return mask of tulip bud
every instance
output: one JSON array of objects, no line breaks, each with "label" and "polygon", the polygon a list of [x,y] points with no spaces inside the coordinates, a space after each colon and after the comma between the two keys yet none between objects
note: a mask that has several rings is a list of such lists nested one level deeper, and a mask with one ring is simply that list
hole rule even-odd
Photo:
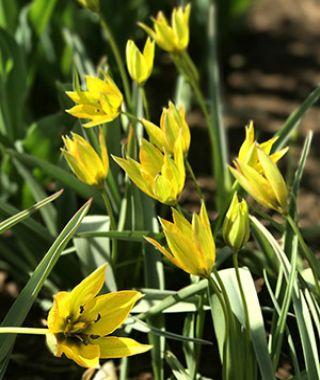
[{"label": "tulip bud", "polygon": [[226,243],[237,252],[246,244],[249,238],[250,233],[249,228],[249,220],[248,207],[246,201],[243,199],[240,203],[236,192],[233,197],[225,218],[223,225],[223,237]]},{"label": "tulip bud", "polygon": [[142,54],[140,51],[132,40],[128,40],[126,48],[126,58],[128,70],[131,77],[136,82],[141,86],[145,83],[146,80],[150,77],[153,67],[154,58],[155,44],[149,37],[146,42]]},{"label": "tulip bud", "polygon": [[102,130],[101,128],[99,132],[100,156],[98,154],[90,144],[81,136],[75,133],[73,133],[71,138],[65,136],[63,139],[65,147],[61,149],[66,160],[70,168],[79,179],[81,181],[92,186],[101,187],[108,173],[109,165],[107,150]]}]

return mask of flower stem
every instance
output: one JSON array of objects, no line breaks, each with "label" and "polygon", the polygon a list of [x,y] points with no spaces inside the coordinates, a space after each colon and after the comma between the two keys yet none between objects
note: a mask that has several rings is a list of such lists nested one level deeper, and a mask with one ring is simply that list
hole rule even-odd
[{"label": "flower stem", "polygon": [[45,335],[49,333],[49,330],[46,328],[38,328],[18,327],[0,327],[0,334],[24,334],[41,335]]},{"label": "flower stem", "polygon": [[146,96],[146,93],[144,87],[141,87],[141,92],[142,96],[143,104],[145,115],[147,120],[150,120],[150,116],[148,100]]},{"label": "flower stem", "polygon": [[185,163],[186,167],[189,174],[192,180],[195,187],[197,193],[201,200],[204,199],[201,189],[198,183],[194,173],[192,167],[189,162],[187,158],[185,161]]},{"label": "flower stem", "polygon": [[[105,205],[107,213],[110,219],[110,230],[115,231],[117,230],[117,225],[115,220],[114,215],[110,201],[106,190],[105,187],[101,190],[101,195]],[[113,239],[112,240],[112,259],[114,267],[116,266],[117,260],[117,239],[115,238]]]},{"label": "flower stem", "polygon": [[129,108],[131,108],[131,96],[129,83],[128,78],[119,49],[113,35],[111,30],[108,24],[101,14],[100,13],[100,17],[102,28],[108,41],[109,41],[110,47],[114,56],[121,78],[123,85],[124,91]]}]

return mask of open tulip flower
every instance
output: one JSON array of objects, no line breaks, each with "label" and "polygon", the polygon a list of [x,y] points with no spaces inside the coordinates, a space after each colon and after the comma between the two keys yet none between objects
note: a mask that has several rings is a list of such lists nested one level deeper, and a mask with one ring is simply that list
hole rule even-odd
[{"label": "open tulip flower", "polygon": [[193,213],[192,224],[181,214],[175,209],[172,209],[173,219],[173,223],[160,218],[160,221],[169,249],[165,248],[155,240],[147,237],[144,238],[167,257],[172,263],[186,272],[195,275],[208,278],[215,263],[216,252],[214,240],[212,234],[208,215],[203,201],[199,215]]},{"label": "open tulip flower", "polygon": [[69,114],[78,118],[91,120],[83,125],[83,126],[87,128],[110,122],[116,118],[119,114],[121,105],[123,101],[123,97],[120,91],[109,75],[106,74],[104,80],[91,76],[86,76],[85,78],[87,90],[83,91],[69,91],[65,93],[77,104],[70,109],[66,110]]},{"label": "open tulip flower", "polygon": [[69,166],[76,176],[83,182],[92,186],[101,187],[108,173],[109,167],[109,163],[107,149],[102,129],[99,129],[99,136],[100,150],[101,158],[98,154],[90,144],[90,143],[81,136],[73,132],[71,139],[67,136],[63,137],[65,147],[61,149],[66,160]]},{"label": "open tulip flower", "polygon": [[257,162],[261,170],[258,170],[246,163],[240,161],[239,159],[235,160],[235,168],[229,167],[234,176],[245,190],[259,203],[264,207],[273,209],[283,214],[287,214],[287,204],[288,192],[286,184],[278,168],[271,158],[261,147],[257,145],[256,148],[258,162]]},{"label": "open tulip flower", "polygon": [[145,119],[142,119],[142,123],[147,132],[151,142],[155,145],[161,150],[173,154],[174,145],[179,135],[181,135],[182,141],[182,149],[184,154],[187,154],[190,144],[191,137],[190,134],[190,130],[185,118],[185,111],[183,105],[178,108],[170,101],[168,108],[163,108],[160,120],[160,128],[153,123]]},{"label": "open tulip flower", "polygon": [[150,76],[152,72],[153,68],[155,47],[155,43],[149,37],[146,42],[142,54],[140,51],[132,40],[128,40],[126,47],[126,55],[127,67],[130,75],[132,79],[142,86]]},{"label": "open tulip flower", "polygon": [[131,338],[108,336],[119,328],[127,318],[134,304],[141,298],[142,294],[136,291],[120,291],[101,295],[97,295],[104,284],[106,265],[102,265],[79,284],[70,292],[63,291],[55,294],[53,304],[48,316],[48,332],[47,339],[49,347],[57,357],[61,357],[63,354],[74,361],[79,365],[85,367],[97,367],[99,363],[99,358],[119,358],[142,353],[150,349],[150,345],[141,344]]},{"label": "open tulip flower", "polygon": [[187,48],[189,41],[189,18],[191,9],[191,5],[189,3],[186,7],[182,7],[174,8],[171,17],[171,27],[163,13],[164,12],[159,12],[156,18],[152,18],[154,25],[154,30],[142,23],[139,23],[139,27],[140,26],[148,33],[150,37],[154,39],[159,46],[164,50],[171,53],[177,53],[181,52]]},{"label": "open tulip flower", "polygon": [[278,135],[262,143],[257,143],[255,140],[255,135],[253,122],[251,121],[249,125],[250,126],[246,126],[246,132],[245,130],[246,135],[245,139],[240,148],[238,155],[238,161],[249,165],[261,172],[261,167],[258,161],[258,156],[256,148],[258,146],[269,156],[271,160],[275,163],[279,160],[285,155],[288,150],[288,146],[274,153],[270,154],[273,144],[278,140]]},{"label": "open tulip flower", "polygon": [[130,158],[113,157],[117,163],[127,174],[132,181],[146,194],[162,203],[169,205],[174,205],[176,204],[183,189],[186,177],[185,173],[184,158],[182,148],[182,141],[180,136],[175,143],[173,158],[167,152],[163,153],[155,146],[146,140],[142,139],[139,155],[140,163]]}]

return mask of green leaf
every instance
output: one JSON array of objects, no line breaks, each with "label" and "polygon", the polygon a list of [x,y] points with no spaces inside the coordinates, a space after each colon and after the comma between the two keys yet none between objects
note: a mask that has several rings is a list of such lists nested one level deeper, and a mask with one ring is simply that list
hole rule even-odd
[{"label": "green leaf", "polygon": [[160,329],[150,325],[148,322],[148,324],[142,321],[137,318],[132,317],[127,320],[126,324],[129,324],[133,329],[146,333],[150,333],[158,336],[162,336],[170,339],[184,342],[189,341],[187,342],[192,342],[200,344],[211,345],[212,345],[212,342],[203,339],[187,337]]},{"label": "green leaf", "polygon": [[90,237],[98,237],[113,238],[119,240],[129,241],[136,242],[143,242],[144,240],[144,236],[151,237],[158,240],[159,239],[163,238],[163,233],[153,233],[149,231],[133,231],[129,230],[121,231],[85,231],[79,230],[77,237],[83,237],[81,238]]},{"label": "green leaf", "polygon": [[[18,171],[24,179],[32,194],[35,200],[39,202],[46,195],[42,187],[32,174],[20,161],[13,159],[13,162],[16,167]],[[40,208],[40,212],[42,216],[47,228],[51,235],[56,236],[57,234],[56,221],[57,223],[57,213],[55,209],[51,204],[47,204],[47,208]]]},{"label": "green leaf", "polygon": [[48,24],[57,2],[57,0],[33,0],[30,10],[29,16],[34,28],[36,31],[39,37],[40,37],[47,27]]},{"label": "green leaf", "polygon": [[165,351],[165,359],[171,369],[173,374],[177,380],[192,380],[191,376],[188,373],[173,353],[169,351]]},{"label": "green leaf", "polygon": [[78,194],[85,198],[89,198],[95,195],[95,202],[99,204],[103,208],[103,203],[97,190],[81,182],[70,173],[56,165],[50,163],[46,161],[28,154],[24,153],[20,153],[12,149],[7,149],[6,152],[12,157],[17,159],[25,164],[35,168],[40,168],[48,174],[65,185],[70,187],[74,189]]},{"label": "green leaf", "polygon": [[78,230],[78,235],[73,239],[77,254],[80,260],[83,273],[86,277],[88,275],[99,266],[107,262],[108,264],[106,272],[106,284],[108,291],[116,291],[117,289],[116,280],[114,276],[110,254],[110,239],[106,237],[77,237],[83,233],[92,231],[99,232],[104,231],[108,231],[110,224],[108,216],[98,215],[91,215],[84,218]]},{"label": "green leaf", "polygon": [[[263,318],[253,279],[249,270],[243,268],[239,268],[241,282],[243,287],[245,297],[250,321],[250,333],[255,354],[260,370],[261,378],[265,380],[275,379],[270,356],[268,350]],[[235,271],[233,267],[229,269],[221,270],[219,272],[227,292],[233,312],[244,327],[245,324],[244,312],[240,293]],[[214,305],[219,306],[219,301],[216,297]],[[222,315],[223,320],[223,312]]]},{"label": "green leaf", "polygon": [[12,142],[20,138],[23,134],[23,112],[27,86],[26,75],[25,58],[22,50],[11,36],[5,31],[0,28],[0,100],[0,133],[7,137]]},{"label": "green leaf", "polygon": [[272,150],[273,152],[278,150],[285,146],[292,133],[298,126],[301,120],[304,115],[318,100],[320,96],[320,86],[314,90],[310,93],[306,100],[301,104],[299,108],[294,111],[289,117],[281,128],[276,134],[276,136],[279,136],[277,140],[273,145]]},{"label": "green leaf", "polygon": [[[0,233],[2,233],[10,228],[16,224],[19,223],[27,218],[42,207],[58,198],[62,193],[63,189],[59,191],[37,203],[28,209],[22,211],[1,222],[0,225]],[[38,223],[34,221],[35,225],[35,226],[36,231],[38,227]],[[0,206],[0,211],[2,211],[1,208],[1,203]],[[43,228],[40,224],[39,227]]]},{"label": "green leaf", "polygon": [[[74,216],[65,227],[36,268],[29,280],[10,309],[6,316],[2,322],[1,326],[21,326],[30,309],[42,287],[59,258],[61,253],[79,226],[82,220],[88,211],[91,204],[91,200],[89,200]],[[4,335],[0,337],[0,353],[1,373],[4,374],[4,369],[6,366],[8,353],[9,355],[15,342],[15,335]]]}]

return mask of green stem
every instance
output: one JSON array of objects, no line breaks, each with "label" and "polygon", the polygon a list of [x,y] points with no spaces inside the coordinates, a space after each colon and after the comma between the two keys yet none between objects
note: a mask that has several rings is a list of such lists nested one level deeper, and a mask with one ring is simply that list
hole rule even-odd
[{"label": "green stem", "polygon": [[150,116],[148,100],[146,96],[145,90],[144,87],[141,87],[141,92],[142,96],[143,104],[145,115],[147,120],[150,120]]},{"label": "green stem", "polygon": [[196,178],[191,165],[190,164],[187,158],[185,160],[185,164],[188,172],[192,180],[195,187],[196,191],[199,196],[201,200],[204,199],[200,186],[199,186]]},{"label": "green stem", "polygon": [[24,334],[41,335],[45,335],[51,332],[46,328],[37,328],[17,327],[0,327],[0,334]]},{"label": "green stem", "polygon": [[100,17],[102,28],[108,41],[109,41],[110,47],[114,56],[121,78],[128,106],[131,108],[131,96],[129,83],[125,68],[123,62],[124,61],[121,55],[111,30],[108,24],[101,14],[100,13]]},{"label": "green stem", "polygon": [[[115,231],[117,230],[117,225],[114,216],[111,204],[106,190],[105,187],[101,190],[101,195],[103,199],[106,209],[108,215],[110,219],[110,230]],[[112,239],[112,259],[114,267],[116,266],[117,262],[117,253],[118,255],[117,248],[117,239],[113,238],[115,239]]]},{"label": "green stem", "polygon": [[134,121],[135,122],[139,122],[141,121],[140,118],[139,118],[131,113],[130,113],[126,111],[121,111],[121,115],[122,114],[126,116],[130,119]]}]

